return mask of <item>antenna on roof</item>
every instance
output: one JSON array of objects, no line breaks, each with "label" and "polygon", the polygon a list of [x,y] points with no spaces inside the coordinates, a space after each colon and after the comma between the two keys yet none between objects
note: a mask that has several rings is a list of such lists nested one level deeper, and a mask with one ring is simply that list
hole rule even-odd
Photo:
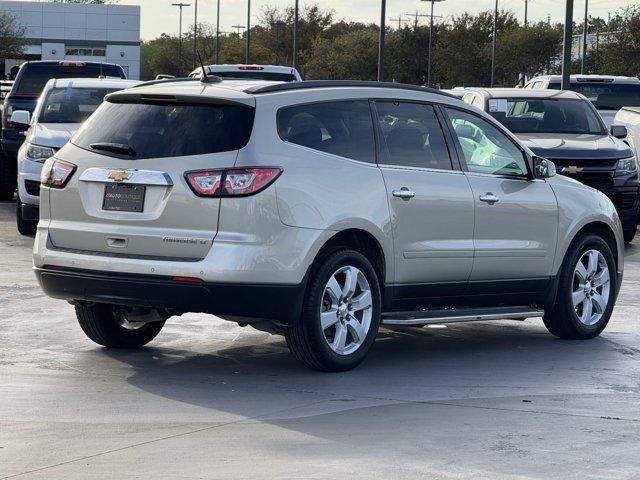
[{"label": "antenna on roof", "polygon": [[199,62],[201,66],[201,70],[202,70],[200,78],[200,82],[205,83],[209,83],[209,79],[207,75],[206,70],[204,65],[200,54],[197,50],[197,54]]}]

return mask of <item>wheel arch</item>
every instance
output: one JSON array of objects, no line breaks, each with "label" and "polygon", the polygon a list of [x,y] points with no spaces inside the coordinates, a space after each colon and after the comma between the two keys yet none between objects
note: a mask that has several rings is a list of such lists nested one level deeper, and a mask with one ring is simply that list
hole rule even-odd
[{"label": "wheel arch", "polygon": [[310,267],[310,274],[319,267],[324,259],[339,249],[348,248],[355,250],[364,255],[371,262],[378,279],[382,295],[386,281],[386,277],[389,267],[386,261],[390,260],[386,254],[380,242],[372,233],[360,228],[350,228],[337,232],[327,240],[324,243],[316,255]]}]

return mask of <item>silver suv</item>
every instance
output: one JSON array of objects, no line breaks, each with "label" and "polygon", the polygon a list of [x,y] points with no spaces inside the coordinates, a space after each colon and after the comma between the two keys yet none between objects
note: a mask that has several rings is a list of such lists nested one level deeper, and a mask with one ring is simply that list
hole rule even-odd
[{"label": "silver suv", "polygon": [[110,347],[140,347],[158,335],[167,318],[187,312],[204,312],[263,330],[284,334],[291,351],[309,367],[322,370],[348,370],[361,362],[373,344],[380,325],[402,327],[461,321],[542,317],[550,332],[562,338],[585,339],[597,336],[609,321],[623,274],[623,235],[616,209],[604,194],[555,173],[553,163],[535,156],[493,118],[451,96],[419,87],[367,82],[214,82],[211,78],[152,82],[111,94],[66,146],[46,162],[42,175],[41,214],[34,250],[35,272],[46,294],[71,301],[84,333],[95,342]]}]

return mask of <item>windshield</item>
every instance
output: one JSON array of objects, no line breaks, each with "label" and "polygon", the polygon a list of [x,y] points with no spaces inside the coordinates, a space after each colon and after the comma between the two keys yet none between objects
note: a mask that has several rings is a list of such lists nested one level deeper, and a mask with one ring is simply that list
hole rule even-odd
[{"label": "windshield", "polygon": [[589,104],[582,100],[573,99],[519,98],[490,99],[490,114],[514,133],[553,133],[606,135],[605,128],[597,114]]},{"label": "windshield", "polygon": [[87,65],[81,66],[47,65],[28,64],[22,67],[26,69],[17,81],[17,94],[38,95],[42,92],[47,81],[53,78],[97,78],[101,76],[116,78],[126,78],[121,67],[114,65]]},{"label": "windshield", "polygon": [[[597,109],[603,109],[618,110],[625,106],[640,106],[640,84],[626,84],[614,83],[592,82],[571,82],[570,89],[580,93],[588,98],[594,105]],[[552,82],[549,86],[550,89],[560,89],[560,82]]]},{"label": "windshield", "polygon": [[74,88],[72,82],[68,87],[62,88],[55,88],[49,91],[46,98],[38,119],[39,123],[82,123],[98,108],[107,94],[119,90],[117,89],[95,88]]},{"label": "windshield", "polygon": [[[72,143],[82,148],[99,152],[104,155],[121,157],[126,156],[139,159],[197,155],[237,150],[246,145],[250,137],[253,126],[255,108],[240,105],[174,104],[118,103],[104,102],[92,117],[82,127]],[[100,144],[100,148],[92,148]]]},{"label": "windshield", "polygon": [[237,71],[215,72],[216,71],[209,73],[212,75],[225,78],[234,79],[251,79],[255,80],[278,81],[290,82],[295,81],[295,76],[292,74],[278,73],[259,71]]}]

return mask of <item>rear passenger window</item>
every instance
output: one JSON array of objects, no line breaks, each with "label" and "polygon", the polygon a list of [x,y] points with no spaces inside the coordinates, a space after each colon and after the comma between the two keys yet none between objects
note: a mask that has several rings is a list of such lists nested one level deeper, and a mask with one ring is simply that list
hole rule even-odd
[{"label": "rear passenger window", "polygon": [[418,103],[408,103],[389,101],[378,101],[376,105],[378,120],[383,139],[383,150],[385,157],[380,163],[403,166],[451,170],[452,164],[440,123],[432,106]]},{"label": "rear passenger window", "polygon": [[281,138],[286,141],[313,149],[359,161],[375,163],[375,143],[372,118],[368,101],[364,100],[349,101],[327,102],[300,105],[284,108],[278,114],[278,131]]}]

